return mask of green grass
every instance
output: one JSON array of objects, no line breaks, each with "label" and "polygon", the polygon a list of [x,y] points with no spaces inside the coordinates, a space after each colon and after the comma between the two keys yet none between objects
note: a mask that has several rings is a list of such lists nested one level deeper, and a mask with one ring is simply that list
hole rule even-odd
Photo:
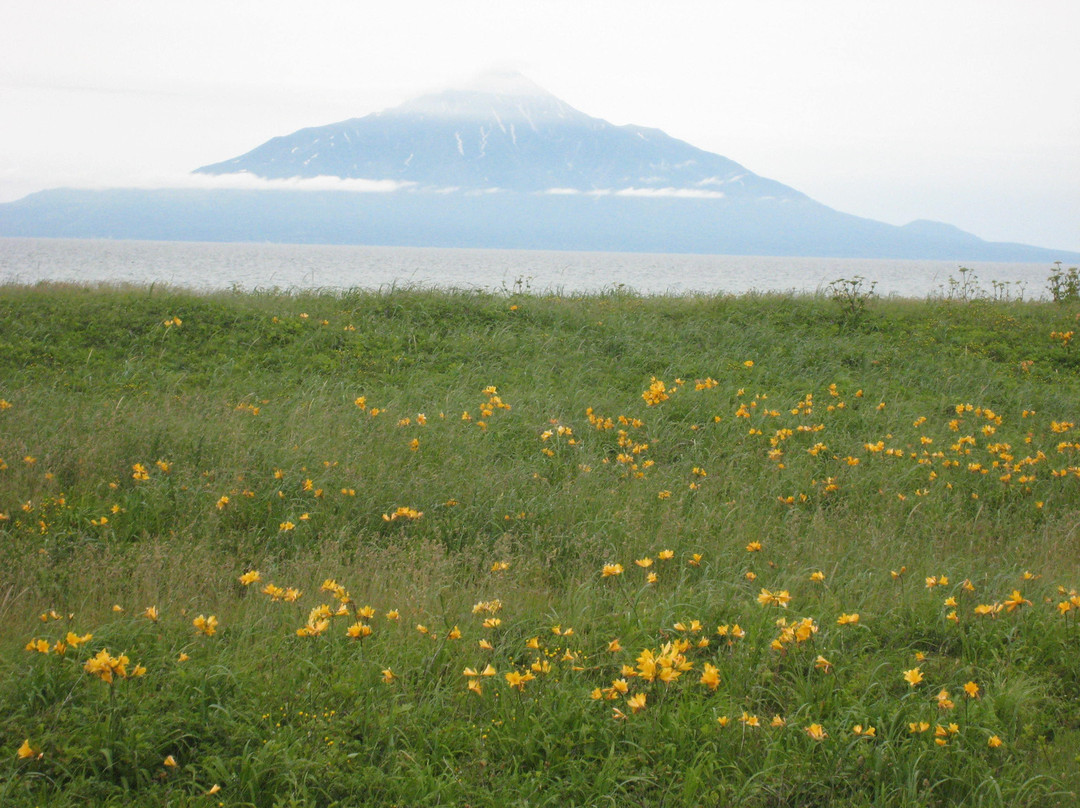
[{"label": "green grass", "polygon": [[[1049,335],[1076,328],[1076,303],[875,300],[855,317],[825,296],[643,297],[621,291],[580,297],[397,289],[380,292],[197,294],[169,289],[0,286],[0,805],[430,805],[1064,806],[1080,793],[1080,610],[1068,604],[1080,579],[1080,355],[1071,341]],[[686,669],[671,683],[622,674],[647,649]],[[131,660],[110,685],[83,668],[102,649]],[[346,608],[317,636],[297,636],[320,604]],[[296,602],[277,602],[260,590],[269,583],[303,591]],[[345,634],[369,604],[371,635],[360,641]],[[781,619],[815,628],[801,641],[782,636]],[[497,670],[470,693],[464,668]],[[786,607],[758,603],[761,590],[791,594]],[[220,621],[213,637],[194,630],[198,614]],[[657,380],[667,398],[650,405],[642,395]],[[56,653],[69,630],[92,639]],[[718,671],[715,691],[700,681],[708,663]],[[535,673],[519,691],[505,674]],[[499,611],[474,613],[474,605],[498,599]],[[262,580],[245,588],[237,578],[252,569]],[[917,667],[925,679],[912,687],[903,674]],[[349,594],[319,591],[331,578]],[[389,519],[400,506],[423,516]],[[645,693],[640,712],[627,699]]]}]

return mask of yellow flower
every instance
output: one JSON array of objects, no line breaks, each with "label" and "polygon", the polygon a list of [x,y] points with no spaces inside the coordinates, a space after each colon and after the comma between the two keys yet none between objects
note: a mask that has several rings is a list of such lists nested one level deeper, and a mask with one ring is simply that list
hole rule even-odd
[{"label": "yellow flower", "polygon": [[825,576],[823,571],[816,571],[811,574],[809,580],[813,582],[817,582],[819,583],[824,582]]},{"label": "yellow flower", "polygon": [[758,541],[752,541],[746,545],[746,552],[760,552],[762,549],[762,544]]},{"label": "yellow flower", "polygon": [[687,563],[691,566],[699,566],[702,559],[702,554],[698,553],[694,553],[688,561]]},{"label": "yellow flower", "polygon": [[963,688],[966,694],[970,698],[978,698],[980,695],[980,687],[975,681],[970,681],[965,684]]},{"label": "yellow flower", "polygon": [[746,726],[753,727],[760,727],[760,720],[757,716],[748,714],[747,712],[743,712],[743,713],[739,720],[742,723]]},{"label": "yellow flower", "polygon": [[536,677],[529,671],[523,674],[516,671],[512,671],[505,674],[505,679],[509,685],[523,691],[525,684]]},{"label": "yellow flower", "polygon": [[302,627],[296,630],[297,636],[306,637],[318,636],[325,632],[329,626],[329,619],[310,620]]},{"label": "yellow flower", "polygon": [[478,641],[478,646],[483,650],[494,650],[494,647],[491,642],[486,639],[482,639]]},{"label": "yellow flower", "polygon": [[717,718],[717,723],[722,727],[726,727],[730,724],[730,719],[727,715],[722,715]]},{"label": "yellow flower", "polygon": [[837,625],[850,625],[857,624],[860,618],[858,613],[854,613],[850,614],[842,613],[837,620]]},{"label": "yellow flower", "polygon": [[1004,604],[1008,613],[1023,605],[1032,605],[1030,600],[1025,600],[1019,591],[1014,589],[1011,595],[1005,599]]},{"label": "yellow flower", "polygon": [[[104,681],[111,684],[116,676],[127,679],[128,673],[126,667],[130,660],[126,655],[122,654],[117,657],[112,657],[106,649],[102,649],[98,654],[88,660],[84,665],[84,670],[88,673],[96,675]],[[141,675],[137,671],[135,675]]]},{"label": "yellow flower", "polygon": [[184,662],[190,659],[189,655],[187,653],[181,652],[178,658],[178,662]]},{"label": "yellow flower", "polygon": [[347,628],[346,632],[347,636],[353,639],[362,639],[372,634],[373,630],[370,625],[358,621]]},{"label": "yellow flower", "polygon": [[758,602],[763,605],[777,605],[786,609],[791,598],[790,593],[786,590],[775,592],[763,588],[757,598]]},{"label": "yellow flower", "polygon": [[213,636],[216,632],[218,621],[216,617],[212,615],[208,618],[201,614],[193,620],[193,624],[197,632],[204,634],[207,636]]},{"label": "yellow flower", "polygon": [[252,570],[241,575],[238,579],[240,583],[246,587],[253,583],[261,582],[261,574],[256,570]]},{"label": "yellow flower", "polygon": [[639,693],[632,696],[627,699],[627,705],[631,708],[633,713],[637,713],[645,708],[647,697],[645,693]]},{"label": "yellow flower", "polygon": [[865,728],[859,724],[855,724],[852,729],[853,734],[858,737],[876,737],[876,729],[872,726],[868,726]]},{"label": "yellow flower", "polygon": [[991,736],[988,740],[988,746],[991,748],[996,748],[1000,747],[1003,743],[999,736],[995,734]]},{"label": "yellow flower", "polygon": [[388,611],[385,615],[386,619],[391,620],[399,620],[399,613],[396,609]]},{"label": "yellow flower", "polygon": [[94,634],[84,634],[80,636],[73,631],[69,631],[63,641],[73,648],[77,648],[81,645],[88,643],[94,638]]},{"label": "yellow flower", "polygon": [[25,739],[21,746],[17,749],[17,756],[21,759],[28,759],[37,756],[38,752],[31,745],[29,739]]},{"label": "yellow flower", "polygon": [[658,560],[664,561],[671,560],[674,556],[674,551],[669,549],[665,549],[658,553]]},{"label": "yellow flower", "polygon": [[829,736],[828,735],[821,725],[813,722],[810,726],[805,727],[805,731],[812,740],[817,741],[822,741]]},{"label": "yellow flower", "polygon": [[652,558],[648,557],[643,558],[635,560],[635,564],[642,568],[647,568],[652,566],[653,562]]},{"label": "yellow flower", "polygon": [[602,570],[602,577],[610,577],[620,575],[623,573],[623,568],[621,564],[605,564]]},{"label": "yellow flower", "polygon": [[141,615],[147,618],[153,622],[157,622],[159,618],[159,612],[156,606],[150,606],[145,609]]},{"label": "yellow flower", "polygon": [[611,687],[605,692],[608,698],[615,699],[619,694],[626,695],[628,692],[628,684],[626,680],[621,678],[612,681]]},{"label": "yellow flower", "polygon": [[770,723],[770,726],[774,728],[781,728],[786,726],[786,720],[781,716],[777,714],[773,718]]},{"label": "yellow flower", "polygon": [[407,506],[400,506],[391,514],[383,514],[384,521],[394,521],[398,519],[406,519],[412,521],[419,520],[424,515],[423,512],[419,511]]},{"label": "yellow flower", "polygon": [[223,510],[228,504],[230,500],[228,496],[223,495],[219,499],[216,504],[216,508],[219,510]]},{"label": "yellow flower", "polygon": [[830,673],[833,664],[822,655],[818,655],[815,661],[815,667],[820,670],[824,671],[826,673]]},{"label": "yellow flower", "polygon": [[170,768],[174,768],[178,766],[178,765],[173,755],[168,755],[163,761],[163,766]]},{"label": "yellow flower", "polygon": [[700,679],[700,683],[706,685],[711,691],[716,691],[720,683],[720,680],[718,668],[706,662],[704,666],[704,671]]},{"label": "yellow flower", "polygon": [[448,633],[447,638],[452,640],[456,640],[461,638],[462,634],[457,625],[455,625],[452,630]]},{"label": "yellow flower", "polygon": [[390,668],[382,669],[382,677],[384,683],[391,683],[396,677],[392,670]]},{"label": "yellow flower", "polygon": [[607,649],[610,652],[615,653],[623,650],[618,637],[609,643]]},{"label": "yellow flower", "polygon": [[271,597],[272,600],[277,601],[282,600],[285,590],[273,584],[268,583],[261,591],[265,594]]},{"label": "yellow flower", "polygon": [[650,572],[647,576],[646,581],[649,584],[653,584],[657,583],[658,579],[658,575],[654,572]]},{"label": "yellow flower", "polygon": [[923,681],[923,675],[918,667],[904,671],[904,679],[908,682],[911,687],[913,687]]}]

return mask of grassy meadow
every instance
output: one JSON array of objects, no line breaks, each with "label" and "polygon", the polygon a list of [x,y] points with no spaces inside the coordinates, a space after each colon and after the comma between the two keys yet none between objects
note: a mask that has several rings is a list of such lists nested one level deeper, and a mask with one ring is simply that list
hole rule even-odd
[{"label": "grassy meadow", "polygon": [[1077,303],[992,300],[964,293],[920,301],[817,295],[643,297],[621,290],[583,296],[400,289],[339,293],[191,293],[170,288],[0,286],[0,805],[294,806],[417,805],[1059,806],[1076,804],[1080,786],[1080,364]]}]

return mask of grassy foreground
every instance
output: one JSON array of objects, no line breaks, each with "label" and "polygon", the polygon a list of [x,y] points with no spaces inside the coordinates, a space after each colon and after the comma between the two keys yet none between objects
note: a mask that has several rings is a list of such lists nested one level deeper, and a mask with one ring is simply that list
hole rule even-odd
[{"label": "grassy foreground", "polygon": [[963,301],[873,301],[864,312],[814,296],[572,297],[407,290],[337,294],[194,294],[162,289],[0,287],[0,805],[437,805],[1055,806],[1076,804],[1080,730],[1080,357],[1070,338],[1080,312],[1076,304]]}]

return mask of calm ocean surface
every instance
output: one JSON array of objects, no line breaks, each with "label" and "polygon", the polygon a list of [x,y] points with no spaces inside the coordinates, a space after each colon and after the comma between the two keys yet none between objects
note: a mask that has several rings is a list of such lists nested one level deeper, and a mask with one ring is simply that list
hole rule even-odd
[{"label": "calm ocean surface", "polygon": [[[391,285],[496,290],[528,289],[534,292],[582,293],[608,290],[621,285],[645,294],[780,292],[816,292],[836,279],[860,276],[877,283],[877,294],[910,297],[938,296],[948,289],[950,278],[961,279],[958,262],[942,261],[848,259],[422,248],[13,238],[0,238],[0,283],[30,284],[45,281],[163,284],[200,290],[239,288],[245,290],[383,288]],[[968,264],[984,292],[1005,291],[1012,297],[1044,297],[1051,265],[973,262]]]}]

